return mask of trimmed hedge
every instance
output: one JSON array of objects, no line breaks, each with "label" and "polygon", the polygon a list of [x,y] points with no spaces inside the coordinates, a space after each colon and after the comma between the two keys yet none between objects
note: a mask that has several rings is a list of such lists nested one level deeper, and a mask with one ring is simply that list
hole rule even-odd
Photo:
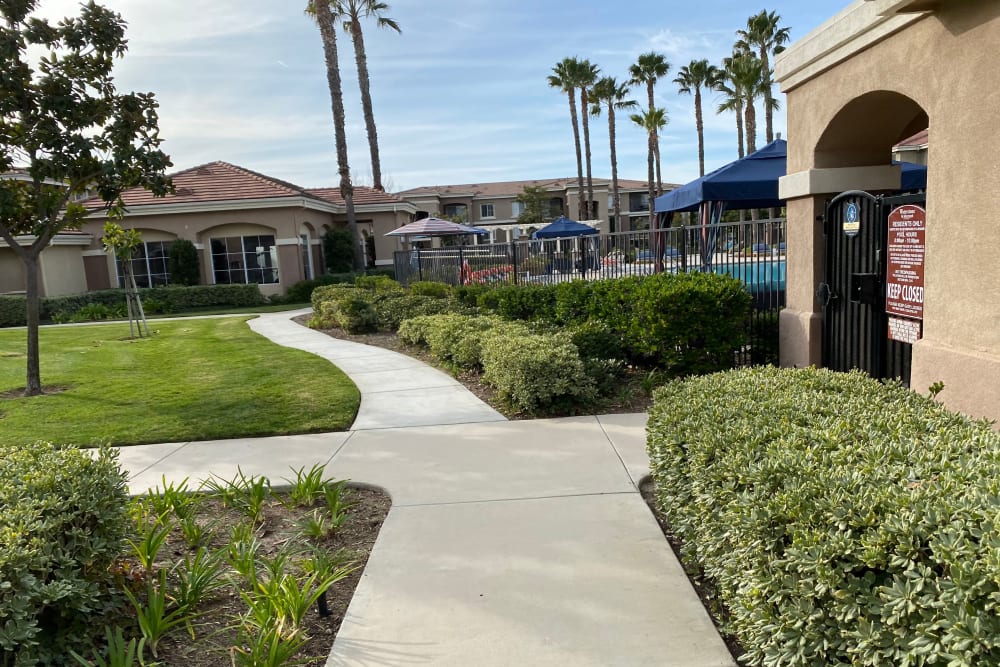
[{"label": "trimmed hedge", "polygon": [[999,665],[1000,656],[1000,434],[894,383],[884,385],[858,372],[845,374],[813,369],[779,369],[767,367],[722,373],[670,383],[656,391],[647,429],[647,443],[659,505],[674,532],[684,540],[683,557],[715,581],[719,596],[731,614],[729,623],[746,650],[745,662],[754,665]]},{"label": "trimmed hedge", "polygon": [[[259,305],[267,303],[256,284],[233,284],[229,285],[170,286],[138,289],[144,305],[148,301],[159,305],[157,309],[168,313],[210,307],[242,307]],[[125,291],[121,289],[89,291],[80,294],[40,299],[40,315],[43,320],[56,320],[67,321],[76,313],[90,306],[104,307],[113,310],[125,304]],[[0,326],[24,326],[26,297],[20,295],[2,295],[0,299]]]},{"label": "trimmed hedge", "polygon": [[0,572],[0,662],[6,665],[65,664],[69,650],[86,651],[103,630],[102,615],[114,610],[117,603],[111,593],[113,563],[123,554],[128,524],[126,478],[118,466],[115,451],[102,448],[94,458],[82,450],[37,443],[29,447],[0,447]]}]

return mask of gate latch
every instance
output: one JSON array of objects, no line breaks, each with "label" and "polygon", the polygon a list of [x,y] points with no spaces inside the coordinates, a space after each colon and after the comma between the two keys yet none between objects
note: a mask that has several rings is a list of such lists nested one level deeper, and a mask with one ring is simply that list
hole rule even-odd
[{"label": "gate latch", "polygon": [[881,281],[879,275],[875,273],[856,273],[851,275],[850,288],[850,301],[867,305],[875,305],[878,301],[879,297],[881,293],[880,289]]},{"label": "gate latch", "polygon": [[816,292],[817,299],[822,307],[825,308],[829,305],[831,301],[836,300],[838,296],[827,283],[823,282],[818,285]]}]

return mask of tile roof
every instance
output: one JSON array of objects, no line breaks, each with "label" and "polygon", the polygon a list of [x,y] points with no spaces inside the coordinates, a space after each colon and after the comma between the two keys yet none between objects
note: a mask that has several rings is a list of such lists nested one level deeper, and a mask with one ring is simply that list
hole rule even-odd
[{"label": "tile roof", "polygon": [[[340,205],[344,203],[337,188],[306,189],[292,183],[278,179],[222,161],[216,161],[171,174],[175,192],[164,197],[155,197],[147,190],[140,187],[129,189],[123,193],[122,198],[127,207],[153,205],[187,203],[191,204],[239,200],[299,197]],[[366,187],[355,186],[355,204],[395,204],[404,202],[395,196]],[[95,198],[88,201],[96,203]]]},{"label": "tile roof", "polygon": [[[575,188],[577,184],[576,177],[544,180],[529,180],[483,183],[430,186],[419,187],[397,193],[399,197],[412,198],[424,195],[453,196],[472,195],[478,197],[503,196],[515,196],[521,193],[526,186],[535,187],[540,186],[550,190],[564,190],[568,188]],[[645,189],[647,185],[646,181],[619,179],[619,187],[623,189]],[[603,187],[610,186],[610,179],[593,179],[593,185]],[[663,184],[667,187],[678,187],[671,184]]]},{"label": "tile roof", "polygon": [[896,149],[901,148],[923,148],[928,146],[929,142],[929,128],[921,131],[912,136],[901,141],[892,148]]}]

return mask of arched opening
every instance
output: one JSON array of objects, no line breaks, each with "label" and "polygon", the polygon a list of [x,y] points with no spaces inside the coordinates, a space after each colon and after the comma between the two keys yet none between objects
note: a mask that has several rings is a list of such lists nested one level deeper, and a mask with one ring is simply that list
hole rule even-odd
[{"label": "arched opening", "polygon": [[821,136],[814,149],[815,168],[834,168],[883,165],[890,164],[893,146],[930,125],[928,116],[918,103],[906,96],[895,92],[882,90],[867,93],[848,102],[832,119]]}]

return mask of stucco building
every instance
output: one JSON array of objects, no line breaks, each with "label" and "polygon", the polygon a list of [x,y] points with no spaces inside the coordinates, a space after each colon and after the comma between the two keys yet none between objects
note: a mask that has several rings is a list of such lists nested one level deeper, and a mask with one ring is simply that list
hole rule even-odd
[{"label": "stucco building", "polygon": [[[891,163],[892,147],[927,130],[924,136],[928,174],[925,198],[926,226],[912,274],[919,277],[920,310],[902,321],[912,324],[914,343],[904,343],[900,356],[913,389],[924,394],[933,383],[945,383],[939,398],[949,406],[973,415],[1000,419],[1000,233],[996,212],[1000,182],[1000,3],[995,0],[858,0],[785,51],[776,60],[776,76],[788,98],[788,171],[779,188],[788,203],[787,308],[781,315],[781,361],[784,366],[843,365],[836,353],[839,345],[869,364],[897,333],[886,314],[892,295],[894,242],[886,237],[887,208],[866,208],[867,196],[849,195],[837,200],[837,194],[856,189],[877,195],[900,187],[899,167]],[[883,367],[864,368],[883,377]]]}]

